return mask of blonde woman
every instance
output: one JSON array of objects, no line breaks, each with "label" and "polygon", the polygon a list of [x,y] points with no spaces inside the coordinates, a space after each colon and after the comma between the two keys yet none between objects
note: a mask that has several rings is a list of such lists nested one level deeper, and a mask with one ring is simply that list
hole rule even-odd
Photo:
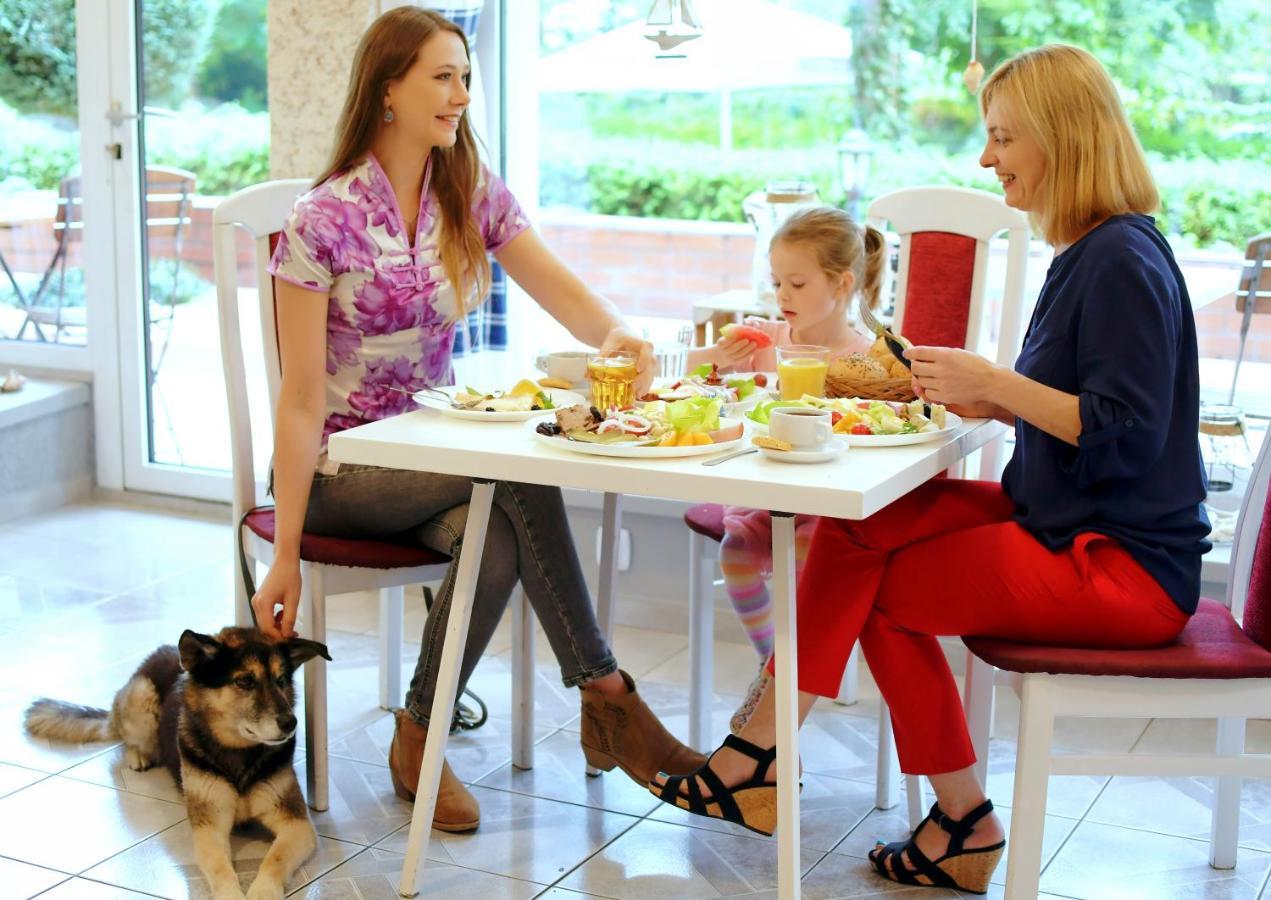
[{"label": "blonde woman", "polygon": [[[891,713],[902,770],[928,776],[938,798],[930,814],[908,840],[879,846],[869,855],[878,875],[897,882],[985,892],[1004,847],[1004,830],[972,768],[975,759],[955,682],[936,639],[941,635],[975,635],[1087,647],[1142,648],[1174,640],[1196,606],[1208,524],[1201,505],[1205,492],[1198,441],[1198,364],[1194,323],[1183,277],[1149,215],[1159,198],[1108,73],[1089,53],[1070,46],[1048,45],[1019,55],[998,67],[980,93],[988,140],[979,162],[999,175],[1008,205],[1026,211],[1056,252],[1013,371],[958,348],[913,347],[908,351],[917,393],[963,414],[998,418],[1016,427],[1014,454],[1000,483],[936,479],[864,521],[819,520],[798,588],[800,716],[805,718],[818,696],[834,697],[851,647],[858,639]],[[776,826],[774,691],[767,691],[746,726],[711,757],[695,778],[659,776],[649,788],[663,799],[698,814],[730,819],[764,833]]]},{"label": "blonde woman", "polygon": [[[426,387],[453,383],[451,352],[455,327],[485,296],[489,280],[488,252],[545,309],[587,345],[636,351],[645,385],[651,377],[651,346],[632,334],[615,308],[586,287],[542,242],[503,183],[481,164],[467,118],[469,57],[463,31],[435,13],[404,6],[383,15],[369,27],[357,50],[331,162],[312,190],[299,199],[276,248],[270,269],[277,279],[279,346],[283,377],[276,419],[273,479],[277,523],[275,561],[252,603],[259,628],[275,638],[293,635],[300,589],[298,546],[302,531],[350,537],[405,536],[457,557],[472,489],[468,478],[331,463],[324,450],[329,434],[414,408],[409,394]],[[582,742],[592,765],[621,768],[642,785],[662,766],[688,771],[703,759],[668,734],[635,691],[597,627],[558,488],[502,482],[497,485],[460,679],[461,690],[498,624],[513,586],[520,580],[555,653],[566,685],[582,687]],[[413,801],[456,572],[452,565],[427,621],[420,656],[390,749],[389,764],[396,793]],[[480,823],[477,801],[445,766],[433,825],[445,831],[471,831]]]}]

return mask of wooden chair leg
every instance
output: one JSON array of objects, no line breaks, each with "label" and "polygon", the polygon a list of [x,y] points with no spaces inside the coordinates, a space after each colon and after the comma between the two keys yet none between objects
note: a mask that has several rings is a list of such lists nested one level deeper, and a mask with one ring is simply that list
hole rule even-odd
[{"label": "wooden chair leg", "polygon": [[[1219,776],[1216,781],[1211,831],[1210,854],[1210,866],[1216,869],[1234,869],[1236,864],[1239,829],[1241,784],[1242,779],[1238,776]],[[1216,747],[1218,757],[1240,756],[1245,752],[1246,719],[1219,719]]]},{"label": "wooden chair leg", "polygon": [[1051,685],[1045,678],[1025,675],[1021,692],[1020,724],[1009,842],[1010,849],[1005,895],[1010,900],[1037,897],[1039,884],[1054,717]]}]

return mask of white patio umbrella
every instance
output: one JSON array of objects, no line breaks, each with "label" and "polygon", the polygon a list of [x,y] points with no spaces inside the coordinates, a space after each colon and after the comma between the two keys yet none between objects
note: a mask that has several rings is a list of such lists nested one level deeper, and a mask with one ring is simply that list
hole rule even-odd
[{"label": "white patio umbrella", "polygon": [[540,60],[536,69],[539,92],[717,92],[721,93],[720,147],[732,149],[731,94],[737,90],[774,87],[838,85],[848,83],[852,40],[851,30],[826,20],[760,0],[694,0],[703,28],[702,36],[677,48],[685,54],[683,58],[658,58],[656,45],[643,37],[643,18],[599,35]]}]

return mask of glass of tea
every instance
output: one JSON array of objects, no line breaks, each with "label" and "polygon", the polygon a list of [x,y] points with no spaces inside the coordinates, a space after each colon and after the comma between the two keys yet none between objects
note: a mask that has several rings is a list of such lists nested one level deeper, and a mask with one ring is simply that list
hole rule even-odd
[{"label": "glass of tea", "polygon": [[781,400],[798,400],[806,394],[818,397],[824,396],[829,354],[828,347],[812,345],[789,345],[777,347],[778,373]]},{"label": "glass of tea", "polygon": [[592,405],[603,412],[616,408],[627,408],[634,404],[634,386],[637,376],[637,357],[632,353],[624,351],[602,351],[588,357],[588,377],[591,383]]}]

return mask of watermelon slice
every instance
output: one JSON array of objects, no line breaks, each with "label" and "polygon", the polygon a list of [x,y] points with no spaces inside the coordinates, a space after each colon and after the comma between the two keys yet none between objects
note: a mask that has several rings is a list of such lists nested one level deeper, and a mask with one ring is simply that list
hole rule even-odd
[{"label": "watermelon slice", "polygon": [[756,345],[756,349],[763,349],[771,346],[773,342],[772,337],[762,330],[754,326],[736,323],[730,323],[720,329],[720,335],[728,339],[745,340],[750,341]]}]

